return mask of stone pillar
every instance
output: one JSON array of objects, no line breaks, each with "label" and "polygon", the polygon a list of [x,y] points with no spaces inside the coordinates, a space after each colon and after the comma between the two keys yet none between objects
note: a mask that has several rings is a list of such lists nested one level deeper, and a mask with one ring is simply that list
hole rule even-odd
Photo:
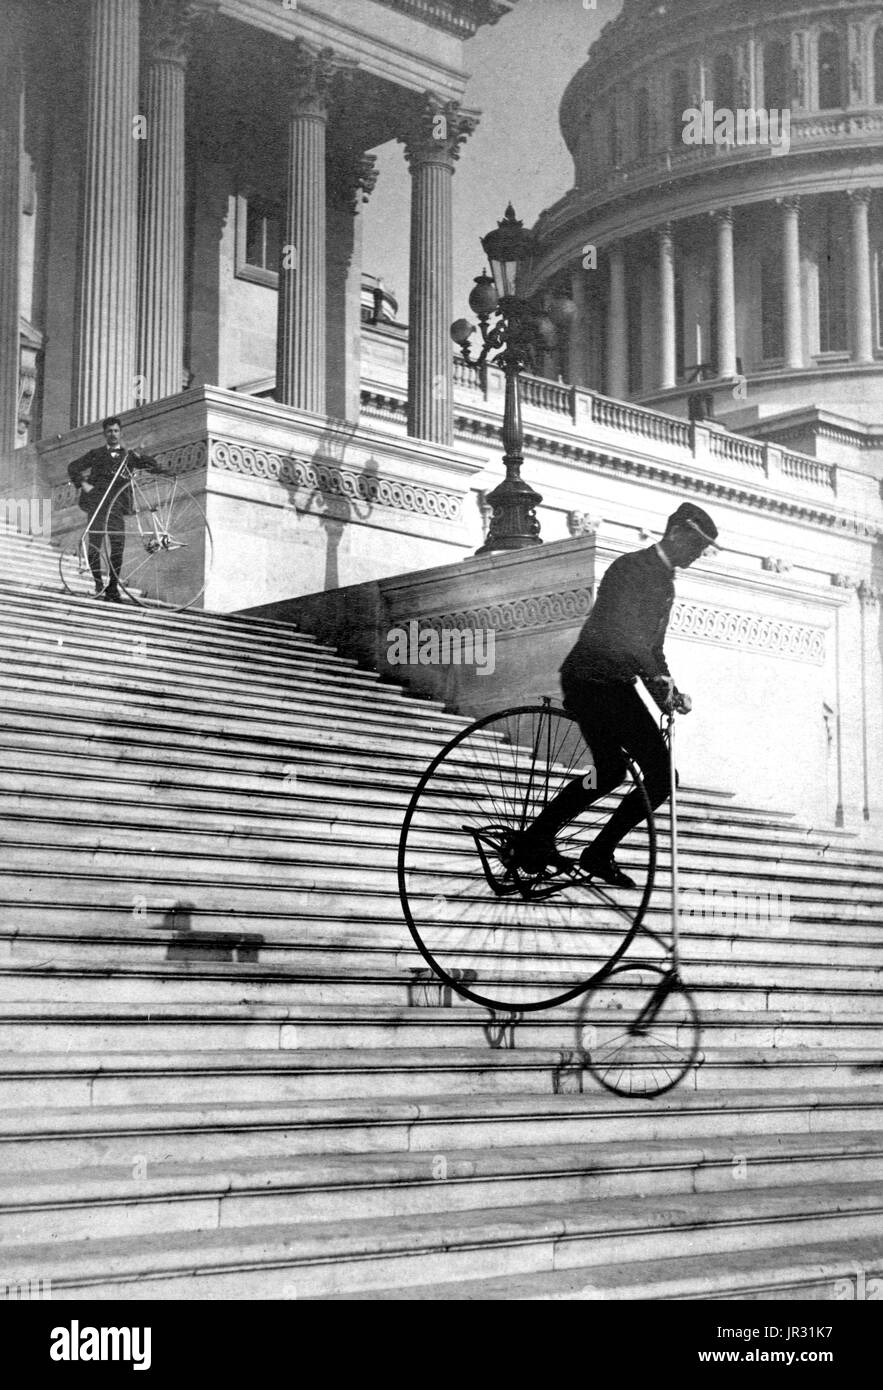
[{"label": "stone pillar", "polygon": [[286,201],[281,233],[277,337],[277,401],[324,416],[326,408],[326,127],[332,85],[341,68],[330,49],[319,50],[295,39],[286,69],[291,88],[288,128]]},{"label": "stone pillar", "polygon": [[411,129],[402,137],[412,178],[410,237],[408,409],[408,434],[451,447],[453,440],[453,350],[449,334],[453,313],[452,216],[452,178],[461,145],[477,126],[479,114],[465,111],[454,102],[444,103],[427,94],[411,121]]},{"label": "stone pillar", "polygon": [[328,157],[327,262],[327,412],[336,419],[357,420],[360,412],[361,344],[362,207],[368,200],[378,178],[376,158],[356,148],[336,146],[330,149]]},{"label": "stone pillar", "polygon": [[587,386],[589,381],[588,350],[588,300],[586,278],[587,274],[592,273],[581,268],[573,271],[571,279],[571,295],[575,309],[570,325],[569,354],[570,382],[577,386]]},{"label": "stone pillar", "polygon": [[783,255],[783,278],[784,351],[786,367],[795,369],[803,367],[803,339],[800,246],[800,202],[798,198],[785,199],[782,205]]},{"label": "stone pillar", "polygon": [[0,255],[0,457],[12,453],[16,445],[18,413],[20,337],[19,284],[21,194],[20,188],[22,65],[18,11],[13,9],[0,26],[0,247],[3,251]]},{"label": "stone pillar", "polygon": [[80,425],[133,406],[135,391],[137,286],[137,229],[139,0],[91,0],[87,41],[86,128],[76,334],[76,365],[73,425]]},{"label": "stone pillar", "polygon": [[628,349],[624,248],[619,244],[614,244],[608,248],[609,282],[608,288],[607,381],[607,395],[622,399],[626,397],[628,390]]},{"label": "stone pillar", "polygon": [[676,338],[674,240],[670,223],[665,225],[658,234],[659,270],[659,388],[665,390],[676,386]]},{"label": "stone pillar", "polygon": [[725,208],[714,214],[717,232],[717,341],[718,375],[723,378],[736,376],[735,297],[733,227],[733,213],[731,208]]},{"label": "stone pillar", "polygon": [[145,31],[147,58],[144,80],[144,113],[146,127],[141,177],[139,256],[139,285],[138,400],[149,401],[178,393],[182,389],[184,329],[185,128],[184,123],[185,75],[192,21],[203,8],[186,0],[146,0]]},{"label": "stone pillar", "polygon": [[860,364],[874,361],[873,347],[868,210],[872,190],[864,188],[849,195],[852,266],[852,361]]}]

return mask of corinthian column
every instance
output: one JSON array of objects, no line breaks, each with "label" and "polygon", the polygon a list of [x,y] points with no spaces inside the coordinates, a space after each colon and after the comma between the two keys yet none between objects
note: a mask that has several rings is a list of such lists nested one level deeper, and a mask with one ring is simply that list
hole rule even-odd
[{"label": "corinthian column", "polygon": [[717,230],[717,340],[718,376],[725,378],[736,376],[735,294],[733,231],[733,213],[731,207],[714,214]]},{"label": "corinthian column", "polygon": [[289,101],[286,195],[280,254],[277,338],[277,400],[300,409],[325,415],[326,405],[326,130],[332,86],[341,68],[331,49],[319,50],[301,40],[294,40],[287,68],[291,90]]},{"label": "corinthian column", "polygon": [[625,267],[623,247],[614,243],[608,250],[609,278],[607,344],[608,365],[607,370],[607,394],[623,400],[628,392],[628,350]]},{"label": "corinthian column", "polygon": [[138,0],[91,0],[87,42],[86,127],[81,248],[79,261],[74,425],[84,424],[134,404],[135,387],[137,282],[137,216],[139,8]]},{"label": "corinthian column", "polygon": [[139,261],[139,339],[138,352],[139,400],[154,400],[177,393],[182,386],[184,326],[184,199],[185,195],[184,126],[185,73],[192,21],[209,6],[181,0],[146,0],[146,37],[147,61],[144,79],[144,113],[147,127],[141,183]]},{"label": "corinthian column", "polygon": [[479,114],[462,110],[454,101],[446,104],[427,94],[412,121],[412,128],[403,138],[412,179],[410,241],[408,427],[409,435],[449,446],[453,443],[453,353],[449,336],[453,302],[452,273],[452,176],[461,145],[477,126]]},{"label": "corinthian column", "polygon": [[18,20],[21,16],[14,9],[0,28],[0,247],[3,251],[0,255],[0,456],[13,453],[16,443],[18,408],[20,336],[19,307],[19,250],[21,206],[20,177],[22,63]]},{"label": "corinthian column", "polygon": [[356,420],[360,412],[361,344],[362,210],[377,182],[378,174],[375,156],[363,152],[361,147],[336,140],[328,149],[327,266],[327,411],[337,419]]},{"label": "corinthian column", "polygon": [[676,321],[674,243],[670,224],[666,224],[659,232],[658,241],[659,265],[659,340],[660,344],[659,367],[659,389],[670,389],[676,385]]},{"label": "corinthian column", "polygon": [[800,278],[800,199],[792,198],[783,202],[783,292],[785,365],[790,368],[801,368],[803,364],[801,283]]},{"label": "corinthian column", "polygon": [[868,222],[868,211],[871,194],[870,189],[860,189],[849,196],[852,254],[853,332],[852,349],[852,360],[857,363],[867,363],[873,361],[870,266],[870,252]]}]

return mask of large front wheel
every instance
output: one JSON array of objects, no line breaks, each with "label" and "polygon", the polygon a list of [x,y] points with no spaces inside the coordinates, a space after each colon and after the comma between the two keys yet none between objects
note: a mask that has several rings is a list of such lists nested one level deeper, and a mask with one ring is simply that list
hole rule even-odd
[{"label": "large front wheel", "polygon": [[[107,553],[112,558],[122,547],[122,562],[117,565],[115,572],[119,585],[134,602],[145,607],[157,606],[181,610],[194,606],[202,596],[209,578],[212,562],[212,538],[203,506],[176,475],[149,475],[136,477],[132,482],[133,514],[109,519],[107,535]],[[115,537],[112,532],[114,527],[121,533]]]},{"label": "large front wheel", "polygon": [[[651,808],[638,773],[629,762],[626,782],[593,802],[557,834],[558,862],[544,868],[524,864],[519,837],[565,786],[580,777],[588,800],[598,788],[594,760],[573,717],[547,703],[488,715],[454,737],[429,765],[412,796],[401,832],[398,867],[401,904],[414,942],[435,973],[462,996],[500,1012],[537,1010],[568,1001],[587,989],[600,969],[623,954],[642,920],[652,888],[655,859],[655,836]],[[617,849],[617,861],[634,882],[634,888],[613,888],[592,879],[579,868],[579,860],[625,795],[639,799],[642,819]]]}]

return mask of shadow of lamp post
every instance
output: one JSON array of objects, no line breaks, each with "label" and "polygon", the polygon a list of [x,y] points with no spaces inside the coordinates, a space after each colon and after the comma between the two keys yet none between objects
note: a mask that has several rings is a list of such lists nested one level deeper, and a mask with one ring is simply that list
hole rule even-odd
[{"label": "shadow of lamp post", "polygon": [[466,362],[481,373],[488,362],[505,372],[505,398],[502,434],[506,477],[486,498],[493,511],[487,537],[477,554],[542,544],[535,509],[543,498],[520,477],[523,463],[523,429],[521,409],[521,373],[527,368],[534,372],[540,354],[556,345],[556,327],[568,324],[576,308],[565,295],[554,296],[548,310],[515,295],[518,268],[533,259],[534,237],[516,217],[511,202],[497,228],[480,240],[491,266],[493,278],[484,273],[476,277],[468,302],[477,317],[482,343],[480,354],[473,356],[469,340],[476,329],[467,319],[457,320],[451,327],[451,335]]}]

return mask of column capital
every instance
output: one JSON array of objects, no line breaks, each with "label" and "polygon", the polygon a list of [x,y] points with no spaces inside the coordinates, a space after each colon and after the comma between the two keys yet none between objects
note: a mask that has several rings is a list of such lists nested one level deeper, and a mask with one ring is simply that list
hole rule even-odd
[{"label": "column capital", "polygon": [[800,195],[792,194],[777,198],[776,201],[784,212],[791,214],[800,212],[802,204],[802,199]]},{"label": "column capital", "polygon": [[880,589],[876,586],[863,579],[856,586],[856,591],[861,605],[863,609],[871,609],[875,608],[880,598]]},{"label": "column capital", "polygon": [[664,222],[655,229],[657,242],[661,248],[673,249],[674,237],[674,227],[672,222]]},{"label": "column capital", "polygon": [[190,56],[196,23],[214,17],[219,7],[219,0],[144,0],[143,17],[143,35],[144,57],[149,62],[167,62],[185,66]]},{"label": "column capital", "polygon": [[732,225],[734,220],[734,210],[732,206],[726,206],[712,211],[709,215],[712,222],[719,226]]},{"label": "column capital", "polygon": [[296,116],[309,116],[326,119],[339,82],[352,78],[356,64],[343,58],[331,46],[321,47],[297,38],[279,52],[274,64],[276,79],[284,100],[288,102],[290,113]]},{"label": "column capital", "polygon": [[451,167],[458,160],[461,147],[478,126],[481,113],[466,109],[454,100],[446,101],[428,91],[408,113],[405,133],[397,138],[405,147],[406,158],[412,167],[416,164],[436,163]]},{"label": "column capital", "polygon": [[348,207],[354,215],[360,204],[367,203],[377,183],[379,175],[376,156],[365,152],[356,147],[332,142],[327,147],[327,171],[329,196],[337,204]]},{"label": "column capital", "polygon": [[866,207],[870,205],[873,189],[866,187],[861,187],[848,192],[848,196],[851,206],[858,207],[863,205]]}]

